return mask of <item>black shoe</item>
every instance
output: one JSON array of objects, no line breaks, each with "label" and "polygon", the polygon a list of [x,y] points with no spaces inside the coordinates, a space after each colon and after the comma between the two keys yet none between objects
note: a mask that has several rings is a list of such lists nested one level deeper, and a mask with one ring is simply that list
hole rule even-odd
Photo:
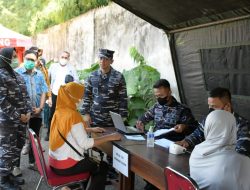
[{"label": "black shoe", "polygon": [[0,181],[0,190],[21,190],[21,188],[19,186],[14,184],[10,181],[9,176],[4,176],[6,177],[0,177],[1,178]]},{"label": "black shoe", "polygon": [[113,169],[112,169],[108,171],[107,178],[113,180],[119,179],[118,178],[119,174]]},{"label": "black shoe", "polygon": [[11,175],[10,174],[9,178],[12,183],[16,185],[24,185],[25,181],[23,178],[18,177]]},{"label": "black shoe", "polygon": [[105,186],[108,185],[112,185],[112,182],[108,180],[105,181]]}]

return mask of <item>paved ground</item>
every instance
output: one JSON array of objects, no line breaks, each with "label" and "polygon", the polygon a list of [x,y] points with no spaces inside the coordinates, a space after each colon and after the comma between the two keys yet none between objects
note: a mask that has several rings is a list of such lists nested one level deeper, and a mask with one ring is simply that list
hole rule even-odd
[{"label": "paved ground", "polygon": [[[35,190],[37,184],[39,180],[40,176],[37,171],[34,171],[27,168],[28,166],[28,155],[23,155],[21,161],[21,165],[22,175],[25,180],[25,185],[22,186],[22,190]],[[143,190],[145,183],[140,177],[136,177],[135,182],[135,190]],[[42,133],[42,145],[45,150],[45,158],[47,158],[48,150],[48,142],[44,141],[43,139],[46,129],[43,128],[41,131]],[[39,190],[47,190],[52,189],[44,182],[42,182],[40,186]],[[106,186],[106,190],[115,190],[117,189],[117,185],[115,184],[111,185]]]}]

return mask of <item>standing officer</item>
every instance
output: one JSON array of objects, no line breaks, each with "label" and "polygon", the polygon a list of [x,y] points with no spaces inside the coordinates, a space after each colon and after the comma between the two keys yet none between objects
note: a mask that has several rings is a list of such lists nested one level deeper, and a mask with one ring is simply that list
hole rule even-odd
[{"label": "standing officer", "polygon": [[15,185],[17,184],[24,183],[23,179],[15,177],[11,174],[13,167],[18,166],[20,162],[20,158],[21,148],[23,146],[24,142],[23,134],[26,128],[26,124],[30,118],[30,114],[32,110],[31,106],[30,99],[27,92],[25,84],[22,77],[12,69],[12,66],[16,66],[17,58],[16,52],[14,48],[4,48],[0,50],[0,190],[20,190],[19,185]]},{"label": "standing officer", "polygon": [[100,69],[91,73],[85,84],[86,88],[84,98],[84,102],[81,110],[81,114],[85,115],[86,121],[93,126],[109,127],[113,127],[113,123],[110,116],[109,111],[112,111],[120,114],[124,118],[126,118],[128,114],[127,107],[127,93],[125,80],[122,74],[111,67],[111,65],[113,62],[113,57],[114,51],[106,49],[99,49]]}]

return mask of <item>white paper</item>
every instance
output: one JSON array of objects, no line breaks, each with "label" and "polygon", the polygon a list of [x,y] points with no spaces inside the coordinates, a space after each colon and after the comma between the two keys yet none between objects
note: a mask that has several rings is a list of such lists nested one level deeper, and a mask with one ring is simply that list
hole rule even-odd
[{"label": "white paper", "polygon": [[119,171],[120,172],[127,177],[128,177],[129,165],[129,156],[127,152],[125,152],[117,147],[113,145],[113,167]]},{"label": "white paper", "polygon": [[172,144],[175,142],[165,139],[157,139],[159,140],[155,140],[155,144],[156,144],[165,148],[167,148]]},{"label": "white paper", "polygon": [[170,128],[172,129],[160,129],[154,132],[154,136],[156,137],[161,135],[164,134],[168,133],[175,130],[173,129],[175,128]]},{"label": "white paper", "polygon": [[127,139],[132,140],[141,141],[146,139],[141,135],[124,135]]}]

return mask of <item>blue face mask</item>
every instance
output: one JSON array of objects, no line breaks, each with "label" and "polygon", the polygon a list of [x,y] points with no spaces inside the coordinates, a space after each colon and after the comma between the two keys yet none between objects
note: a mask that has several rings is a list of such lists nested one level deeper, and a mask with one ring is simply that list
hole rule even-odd
[{"label": "blue face mask", "polygon": [[24,67],[28,70],[32,70],[35,66],[35,62],[30,60],[25,60],[24,63]]}]

